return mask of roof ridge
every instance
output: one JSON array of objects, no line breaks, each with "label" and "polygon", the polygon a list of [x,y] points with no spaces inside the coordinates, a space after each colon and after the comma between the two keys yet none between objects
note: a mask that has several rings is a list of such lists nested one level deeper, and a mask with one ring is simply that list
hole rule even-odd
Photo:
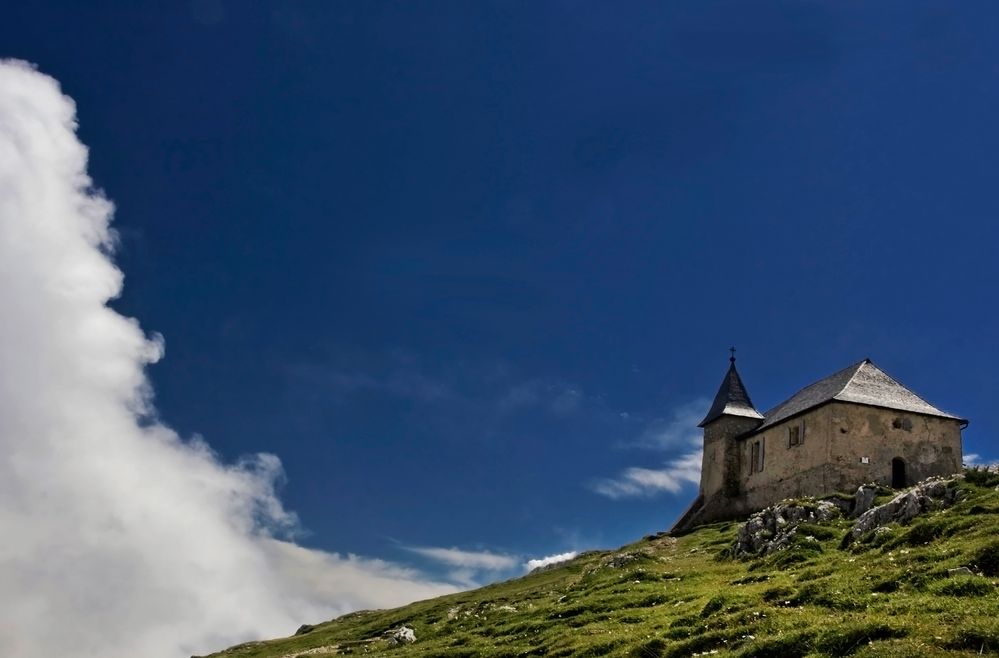
[{"label": "roof ridge", "polygon": [[843,386],[835,395],[839,395],[856,375],[862,365],[871,360],[866,358],[862,360],[840,369],[824,377],[819,378],[800,388],[790,396],[773,406],[763,414],[768,417],[772,412],[793,399],[803,392],[812,387],[826,382],[835,378],[839,375],[853,369],[855,370],[846,381]]},{"label": "roof ridge", "polygon": [[[861,364],[867,364],[871,366],[894,384],[907,392],[924,404],[933,409],[941,413],[951,415],[935,405],[929,402],[924,398],[909,387],[896,379],[868,358],[864,360]],[[856,376],[860,371],[859,367],[856,374],[855,373],[840,392],[834,399],[838,397],[839,394],[843,393]]]},{"label": "roof ridge", "polygon": [[[849,378],[847,379],[842,387],[832,398],[835,399],[840,395],[844,393],[860,372],[864,365],[870,364],[882,372],[885,372],[877,367],[868,357],[843,369],[838,372],[843,372],[854,368],[853,372]],[[828,377],[830,379],[835,376],[836,372]]]}]

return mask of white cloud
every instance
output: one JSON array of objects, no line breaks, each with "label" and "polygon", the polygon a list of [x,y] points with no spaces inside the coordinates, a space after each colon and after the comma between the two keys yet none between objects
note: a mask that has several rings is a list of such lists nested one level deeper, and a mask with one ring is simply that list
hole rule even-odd
[{"label": "white cloud", "polygon": [[679,447],[696,446],[700,445],[701,439],[701,433],[697,425],[703,417],[710,404],[707,400],[699,399],[675,408],[668,418],[658,418],[651,421],[643,431],[634,445],[638,447],[654,449],[674,449]]},{"label": "white cloud", "polygon": [[406,547],[407,550],[427,558],[450,566],[476,570],[499,571],[514,568],[518,563],[517,557],[485,551],[469,551],[456,548],[428,547]]},{"label": "white cloud", "polygon": [[137,321],[119,315],[105,305],[122,290],[123,275],[107,257],[115,242],[109,223],[113,205],[92,189],[86,173],[87,151],[75,136],[75,107],[54,81],[20,62],[0,61],[0,377],[0,604],[0,655],[20,658],[51,656],[175,658],[217,649],[245,639],[289,633],[303,622],[318,621],[355,607],[393,605],[454,590],[452,585],[426,581],[419,573],[378,561],[311,550],[274,538],[297,523],[274,493],[282,466],[274,455],[253,455],[236,464],[222,464],[202,441],[184,441],[156,419],[144,367],[163,356],[163,341],[145,336]]},{"label": "white cloud", "polygon": [[648,497],[664,493],[680,493],[686,486],[699,484],[702,456],[702,435],[697,426],[708,406],[708,401],[699,399],[675,408],[668,419],[659,418],[650,422],[631,447],[677,452],[682,451],[679,456],[669,460],[660,469],[637,466],[626,468],[615,477],[599,479],[589,484],[590,488],[597,493],[613,499],[633,497]]},{"label": "white cloud", "polygon": [[459,589],[450,584],[427,582],[426,577],[419,571],[388,562],[349,554],[345,556],[306,548],[284,541],[271,539],[262,541],[265,551],[271,558],[280,579],[290,590],[316,608],[333,606],[334,616],[358,609],[393,607],[405,602],[428,598],[454,592]]},{"label": "white cloud", "polygon": [[430,547],[402,547],[406,550],[432,561],[450,568],[447,573],[447,580],[467,588],[474,588],[495,579],[504,572],[509,572],[519,565],[519,559],[513,556],[487,551],[469,551],[456,548]]},{"label": "white cloud", "polygon": [[592,484],[592,488],[595,492],[613,499],[629,497],[649,497],[663,492],[678,493],[687,485],[699,483],[702,457],[700,449],[685,454],[678,458],[670,461],[661,469],[652,469],[641,467],[630,467],[614,478],[601,479]]},{"label": "white cloud", "polygon": [[964,465],[969,466],[981,464],[980,460],[981,458],[979,454],[975,453],[968,453],[963,456],[963,461]]},{"label": "white cloud", "polygon": [[568,561],[577,557],[578,553],[577,551],[564,552],[566,553],[557,554],[535,559],[528,560],[525,564],[525,568],[529,571],[543,567]]}]

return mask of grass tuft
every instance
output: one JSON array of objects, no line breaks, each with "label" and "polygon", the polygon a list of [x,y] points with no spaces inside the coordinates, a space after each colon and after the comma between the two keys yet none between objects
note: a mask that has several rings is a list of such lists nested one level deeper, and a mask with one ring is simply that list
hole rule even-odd
[{"label": "grass tuft", "polygon": [[667,642],[660,638],[656,638],[641,645],[630,653],[636,658],[660,658],[663,656],[667,646]]},{"label": "grass tuft", "polygon": [[805,631],[756,640],[748,645],[736,655],[740,658],[802,658],[812,652],[814,633]]},{"label": "grass tuft", "polygon": [[958,597],[976,597],[985,596],[994,592],[995,586],[990,582],[979,577],[973,576],[967,576],[952,579],[945,582],[935,588],[935,592],[939,594]]},{"label": "grass tuft", "polygon": [[973,562],[977,570],[984,575],[990,577],[994,577],[999,576],[999,542],[992,542],[980,548],[974,555]]},{"label": "grass tuft", "polygon": [[966,482],[979,487],[988,488],[999,486],[999,473],[985,468],[973,467],[965,470],[965,478]]},{"label": "grass tuft", "polygon": [[707,602],[702,609],[700,615],[702,617],[707,617],[721,610],[725,606],[726,600],[723,595],[716,595],[707,601]]},{"label": "grass tuft", "polygon": [[815,648],[820,652],[833,656],[847,656],[856,652],[864,645],[877,641],[903,637],[908,634],[905,630],[892,627],[882,623],[868,623],[864,624],[846,625],[825,631],[816,639]]},{"label": "grass tuft", "polygon": [[999,633],[996,629],[976,628],[966,628],[958,629],[952,639],[944,644],[947,649],[970,650],[981,655],[986,652],[993,653],[999,653]]}]

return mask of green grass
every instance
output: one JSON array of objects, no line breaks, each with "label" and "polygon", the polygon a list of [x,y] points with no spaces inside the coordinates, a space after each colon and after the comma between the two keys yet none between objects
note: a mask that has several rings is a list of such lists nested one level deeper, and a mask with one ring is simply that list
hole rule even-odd
[{"label": "green grass", "polygon": [[[287,658],[350,654],[409,657],[600,656],[664,658],[699,655],[774,658],[954,656],[999,655],[999,495],[997,478],[973,475],[960,485],[961,495],[955,507],[921,516],[911,524],[848,544],[840,541],[850,527],[849,519],[802,527],[792,548],[764,558],[737,560],[726,557],[738,524],[709,525],[680,537],[651,537],[614,551],[588,553],[560,568],[391,610],[359,612],[317,625],[302,635],[239,646],[217,654],[217,658]],[[414,628],[418,641],[408,646],[389,646],[381,634],[404,624]],[[947,570],[965,565],[980,575],[950,575]]]}]

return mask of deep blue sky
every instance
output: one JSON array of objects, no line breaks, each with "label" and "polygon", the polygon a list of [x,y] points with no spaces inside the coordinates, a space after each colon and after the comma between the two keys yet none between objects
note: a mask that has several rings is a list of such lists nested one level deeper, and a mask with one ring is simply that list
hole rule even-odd
[{"label": "deep blue sky", "polygon": [[78,102],[81,139],[91,147],[91,174],[116,204],[125,293],[115,306],[166,337],[166,359],[150,370],[162,419],[186,436],[201,434],[227,461],[257,450],[279,454],[288,475],[283,497],[308,529],[307,545],[410,562],[405,546],[454,546],[536,556],[579,548],[614,546],[668,526],[694,495],[693,487],[648,498],[608,500],[591,486],[633,465],[656,469],[685,450],[636,448],[687,404],[713,396],[735,343],[741,373],[757,406],[766,410],[809,382],[867,356],[934,404],[970,418],[965,451],[997,458],[995,409],[999,214],[999,6],[990,2],[599,3],[593,2],[32,2],[6,8],[0,26],[1,55],[31,60]]}]

